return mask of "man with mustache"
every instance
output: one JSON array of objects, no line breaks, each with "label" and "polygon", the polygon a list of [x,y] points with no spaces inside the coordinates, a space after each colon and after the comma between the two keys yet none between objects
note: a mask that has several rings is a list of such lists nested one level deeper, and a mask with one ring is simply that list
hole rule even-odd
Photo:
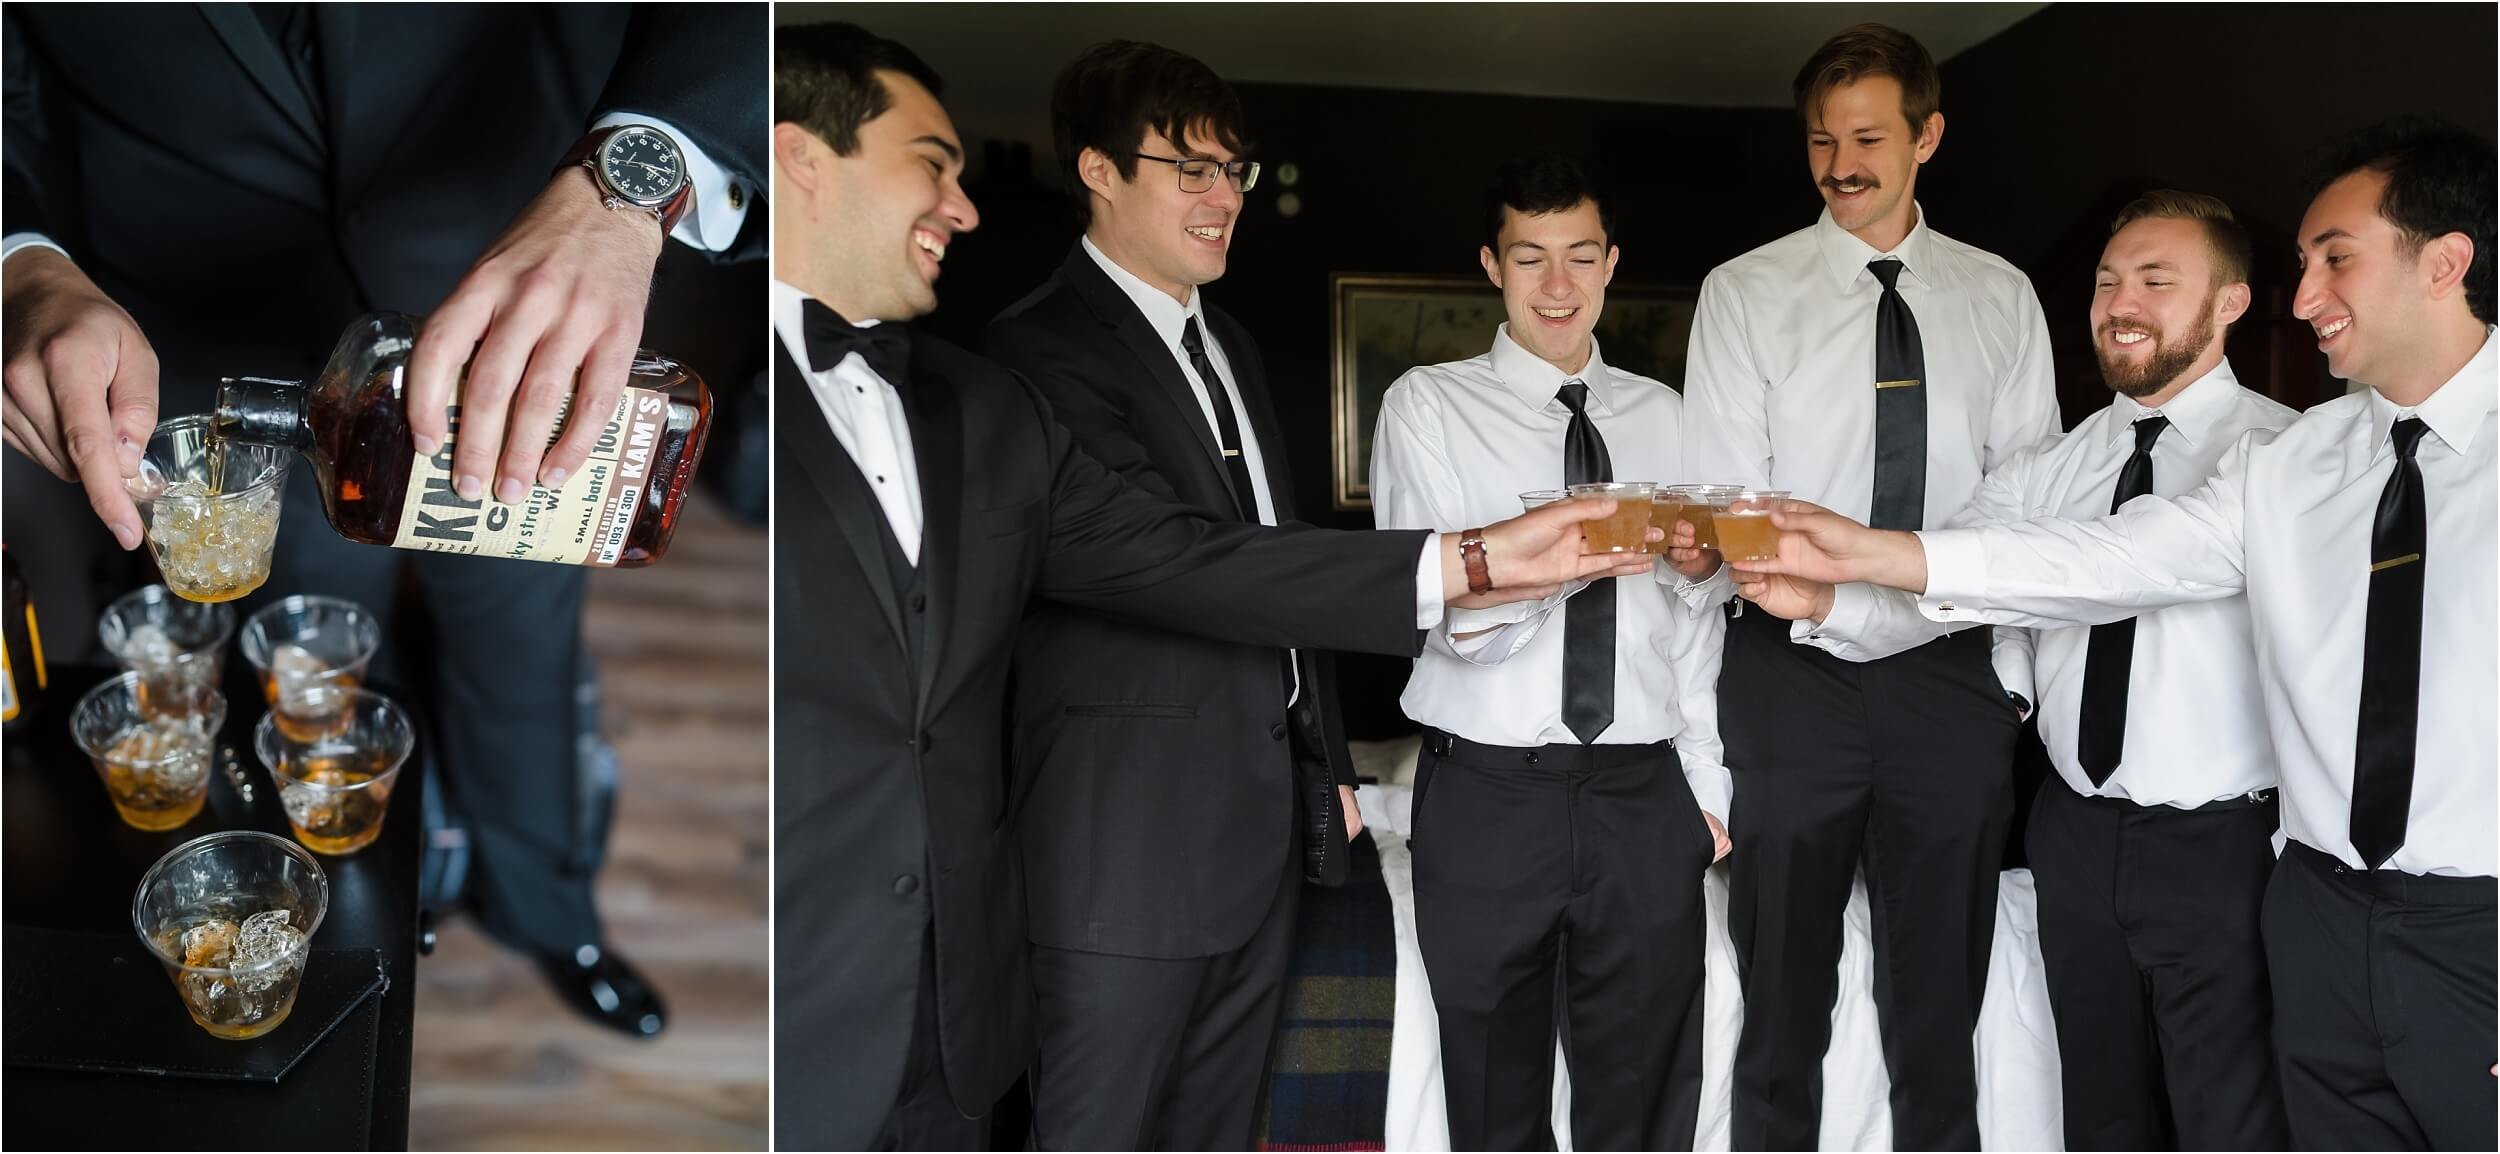
[{"label": "man with mustache", "polygon": [[[2038,897],[2039,937],[2058,1037],[2068,1150],[2284,1149],[2289,1141],[2270,1035],[2271,1010],[2258,914],[2275,855],[2277,769],[2265,722],[2247,599],[2237,596],[2150,611],[2128,621],[2036,631],[2040,730],[2056,771],[2040,788],[2025,837]],[[2211,197],[2162,189],[2139,198],[2119,213],[2097,271],[2091,315],[2094,348],[2114,399],[2063,437],[1992,470],[1948,527],[2018,522],[2037,516],[2095,518],[2147,492],[2173,497],[2194,489],[2245,434],[2269,439],[2299,414],[2238,385],[2221,339],[2249,305],[2250,244],[2226,205]],[[1841,657],[1876,661],[1932,638],[1945,627],[1920,615],[1911,596],[1882,587],[1768,578],[1750,599],[1779,617],[1808,619]]]},{"label": "man with mustache", "polygon": [[[1738,1149],[1804,1149],[1816,1144],[1845,907],[1862,858],[1873,914],[1875,989],[1898,1148],[1978,1148],[1972,1043],[1989,963],[2001,857],[2012,815],[2012,747],[2029,692],[2022,655],[2008,652],[1992,675],[1986,630],[1965,630],[1863,666],[1825,651],[1807,627],[1741,611],[1729,621],[1718,700],[1733,786],[1730,921],[1747,1008],[1734,1066],[1733,1142]],[[1919,168],[1935,154],[1944,129],[1935,64],[1917,40],[1877,24],[1839,33],[1805,63],[1794,84],[1811,169],[1827,208],[1818,223],[1721,265],[1703,282],[1685,374],[1689,479],[1782,490],[1898,526],[1918,527],[1963,508],[1985,472],[2058,431],[2047,333],[2031,284],[2006,261],[1935,233],[1912,196]]]},{"label": "man with mustache", "polygon": [[2281,857],[2273,864],[2261,916],[2291,1148],[2491,1150],[2495,1139],[2495,875],[2494,701],[2498,699],[2500,471],[2495,469],[2494,156],[2491,143],[2445,123],[2412,120],[2376,127],[2337,148],[2297,233],[2303,267],[2293,313],[2314,327],[2331,373],[2368,388],[2319,404],[2272,438],[2251,434],[2230,448],[2206,482],[2179,497],[2141,496],[2102,520],[2052,519],[1929,534],[1871,530],[1838,513],[1801,507],[1781,515],[1781,556],[1755,569],[1823,581],[1868,581],[1922,594],[1917,607],[1930,618],[2041,626],[2098,626],[2153,609],[2246,596],[2268,731],[2281,776]]},{"label": "man with mustache", "polygon": [[815,1148],[969,1149],[987,1145],[980,1120],[1032,1059],[1025,910],[1004,774],[1007,661],[1027,602],[1037,597],[1246,646],[1326,645],[1411,656],[1450,604],[1476,606],[1549,595],[1564,582],[1649,568],[1582,553],[1578,522],[1612,508],[1555,509],[1456,534],[1348,533],[1220,521],[1125,482],[1077,446],[1044,399],[1012,371],[904,326],[934,308],[941,259],[979,217],[961,187],[963,147],[936,95],[938,77],[908,49],[845,23],[776,29],[772,323],[777,342],[775,597],[775,1038],[778,1145]]},{"label": "man with mustache", "polygon": [[[1726,852],[1727,769],[1720,763],[1712,697],[1722,625],[1716,603],[1684,600],[1685,574],[1660,563],[1651,576],[1602,581],[1538,603],[1454,614],[1430,639],[1400,702],[1424,730],[1414,789],[1412,846],[1416,929],[1438,1019],[1450,1143],[1455,1150],[1550,1150],[1555,1036],[1563,1037],[1573,1078],[1570,1139],[1579,1150],[1690,1149],[1702,1080],[1703,871]],[[1480,260],[1507,313],[1486,355],[1408,370],[1384,395],[1371,468],[1378,525],[1435,528],[1465,524],[1520,508],[1523,492],[1610,480],[1671,482],[1682,476],[1682,399],[1666,384],[1606,364],[1593,334],[1619,257],[1613,215],[1588,172],[1569,158],[1549,155],[1504,164],[1490,193]],[[1715,553],[1686,562],[1697,578],[1717,571]]]},{"label": "man with mustache", "polygon": [[[1014,726],[1016,818],[1025,865],[1037,1000],[1034,1141],[1040,1149],[1225,1149],[1251,1144],[1304,881],[1341,885],[1355,816],[1353,767],[1336,714],[1333,662],[1323,653],[1221,643],[1046,604],[1030,616],[1018,644]],[[1206,64],[1166,47],[1121,40],[1092,47],[1058,75],[1051,106],[1058,161],[1089,222],[1057,273],[988,328],[983,350],[1027,377],[1083,447],[1136,486],[1220,520],[1275,525],[1294,520],[1292,485],[1258,347],[1244,328],[1207,300],[1203,287],[1220,278],[1260,165],[1244,158],[1245,123],[1232,89]],[[1173,854],[1173,834],[1197,843],[1194,853]]]}]

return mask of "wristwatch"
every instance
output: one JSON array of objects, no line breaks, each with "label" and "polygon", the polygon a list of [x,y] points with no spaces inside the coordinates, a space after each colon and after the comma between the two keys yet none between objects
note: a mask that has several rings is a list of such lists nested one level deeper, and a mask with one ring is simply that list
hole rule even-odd
[{"label": "wristwatch", "polygon": [[649,213],[661,223],[664,235],[672,231],[693,203],[693,189],[686,173],[684,150],[666,133],[649,125],[618,125],[583,136],[559,164],[558,171],[578,165],[587,169],[601,192],[605,206],[612,210],[634,209]]},{"label": "wristwatch", "polygon": [[1483,528],[1468,529],[1461,534],[1458,547],[1464,564],[1470,592],[1477,595],[1489,592],[1494,588],[1490,575]]}]

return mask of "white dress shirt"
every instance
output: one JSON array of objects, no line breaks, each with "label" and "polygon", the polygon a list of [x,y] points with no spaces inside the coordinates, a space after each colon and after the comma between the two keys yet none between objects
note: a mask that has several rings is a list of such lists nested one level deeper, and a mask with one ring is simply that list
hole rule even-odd
[{"label": "white dress shirt", "polygon": [[[593,131],[620,124],[644,124],[660,129],[679,145],[684,155],[686,177],[693,190],[693,203],[669,236],[701,251],[722,251],[729,247],[739,232],[752,201],[752,191],[741,186],[694,141],[665,120],[648,115],[626,112],[609,112],[594,122]],[[65,249],[45,234],[29,231],[0,236],[0,262],[28,248],[46,248],[69,256]]]},{"label": "white dress shirt", "polygon": [[[1815,224],[1728,261],[1707,275],[1699,292],[1685,372],[1686,456],[1692,481],[1779,489],[1864,522],[1871,510],[1876,432],[1876,317],[1883,286],[1866,266],[1880,257],[1896,257],[1904,266],[1896,286],[1916,319],[1922,349],[1927,426],[1924,525],[1938,525],[1968,503],[1984,474],[2061,430],[2048,334],[2035,291],[2025,275],[2003,259],[1931,231],[1921,206],[1911,232],[1889,253],[1880,253],[1822,213]],[[2000,648],[1995,658],[2001,680],[2028,664],[2027,655]],[[1720,600],[1733,593],[1732,584],[1720,579],[1712,588]],[[1811,626],[1797,622],[1791,640],[1805,642]]]},{"label": "white dress shirt", "polygon": [[[2008,686],[2036,702],[2041,736],[2057,772],[2078,794],[2185,808],[2277,786],[2278,772],[2264,710],[2247,599],[2236,596],[2171,606],[2136,616],[2121,764],[2097,787],[2079,763],[2078,743],[2090,628],[1999,629],[2000,636],[2036,649],[2025,686]],[[1948,520],[1947,527],[1968,527],[2053,517],[2092,521],[2108,514],[2121,471],[2136,452],[2135,422],[2159,414],[2170,421],[2153,446],[2153,494],[2173,498],[2201,486],[2231,447],[2252,430],[2273,434],[2298,419],[2299,413],[2240,386],[2226,360],[2155,410],[2121,394],[2067,434],[1988,473],[1971,504]],[[1923,617],[1910,593],[1853,583],[1836,589],[1834,608],[1809,642],[1852,660],[1873,660],[1925,642],[1947,627]]]},{"label": "white dress shirt", "polygon": [[[901,395],[854,351],[827,371],[810,368],[804,336],[803,306],[809,294],[775,277],[770,281],[768,305],[773,331],[797,366],[836,437],[877,496],[879,505],[907,557],[919,563],[923,508],[914,447]],[[1445,614],[1440,541],[1429,536],[1423,543],[1415,574],[1415,628],[1426,631],[1440,624]],[[857,323],[863,328],[880,323],[871,318]]]},{"label": "white dress shirt", "polygon": [[2372,389],[2315,406],[2279,434],[2252,433],[2224,455],[2213,477],[2183,497],[2142,497],[2100,521],[2037,520],[2012,526],[1924,533],[1929,588],[1919,607],[1933,616],[2024,625],[2100,623],[2161,606],[2247,595],[2267,724],[2281,772],[2283,833],[2358,869],[2364,866],[2348,839],[2375,510],[2396,462],[2389,429],[2401,417],[2418,416],[2429,430],[2415,450],[2427,500],[2425,592],[2415,773],[2404,843],[2384,867],[2414,874],[2487,877],[2500,873],[2494,703],[2500,699],[2495,583],[2500,574],[2500,473],[2495,472],[2495,348],[2490,337],[2467,365],[2416,409],[2403,411]]},{"label": "white dress shirt", "polygon": [[[860,354],[852,352],[828,370],[811,369],[804,340],[803,305],[808,298],[805,292],[776,278],[770,281],[768,304],[773,330],[801,372],[835,436],[867,480],[904,554],[918,564],[923,510],[914,448],[902,399],[893,385],[871,370]],[[872,319],[859,322],[864,328],[879,323]]]},{"label": "white dress shirt", "polygon": [[[1459,531],[1520,514],[1522,492],[1564,487],[1564,441],[1571,415],[1557,394],[1567,378],[1587,383],[1586,411],[1605,439],[1616,480],[1674,483],[1685,479],[1681,460],[1683,399],[1661,382],[1607,366],[1594,349],[1583,372],[1567,376],[1513,341],[1505,323],[1485,356],[1408,370],[1384,395],[1373,449],[1371,489],[1378,526]],[[1478,611],[1453,608],[1444,627],[1433,629],[1400,701],[1406,715],[1476,743],[1517,747],[1580,742],[1562,720],[1565,629],[1552,618],[1563,597]],[[1603,745],[1676,741],[1685,774],[1701,807],[1725,823],[1731,786],[1717,730],[1715,695],[1724,620],[1714,607],[1692,608],[1673,595],[1680,578],[1660,559],[1654,580],[1618,579],[1614,720],[1597,741]],[[1451,634],[1481,631],[1484,635],[1454,642]]]}]

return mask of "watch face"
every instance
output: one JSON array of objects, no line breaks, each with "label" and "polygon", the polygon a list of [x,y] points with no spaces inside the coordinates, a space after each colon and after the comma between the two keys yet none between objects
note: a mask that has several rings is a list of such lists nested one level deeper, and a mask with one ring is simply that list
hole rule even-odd
[{"label": "watch face", "polygon": [[610,190],[635,203],[659,206],[677,194],[685,179],[681,155],[674,142],[660,132],[635,127],[615,134],[601,150],[599,169]]}]

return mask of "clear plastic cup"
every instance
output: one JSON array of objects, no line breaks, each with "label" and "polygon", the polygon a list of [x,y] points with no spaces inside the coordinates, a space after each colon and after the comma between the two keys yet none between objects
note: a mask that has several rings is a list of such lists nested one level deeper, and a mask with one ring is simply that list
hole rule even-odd
[{"label": "clear plastic cup", "polygon": [[357,603],[339,598],[293,595],[252,615],[241,630],[240,647],[256,673],[280,730],[290,739],[307,743],[337,732],[347,724],[352,692],[362,683],[381,640],[379,620]]},{"label": "clear plastic cup", "polygon": [[124,672],[90,690],[74,707],[71,722],[74,739],[91,758],[121,819],[134,828],[150,832],[174,829],[192,820],[203,807],[214,751],[214,741],[225,714],[225,698],[215,689],[187,684],[150,693],[143,710],[140,674]]},{"label": "clear plastic cup", "polygon": [[1729,561],[1738,563],[1777,558],[1779,551],[1779,532],[1770,517],[1790,495],[1788,490],[1739,490],[1724,506],[1715,510],[1713,518],[1721,552]]},{"label": "clear plastic cup", "polygon": [[282,447],[224,442],[213,437],[213,417],[193,414],[160,423],[143,451],[139,477],[124,482],[144,521],[150,545],[168,589],[184,599],[206,602],[232,601],[257,589],[267,580],[283,503],[283,481],[293,453]]},{"label": "clear plastic cup", "polygon": [[1570,486],[1569,493],[1573,499],[1611,499],[1618,502],[1616,510],[1607,517],[1584,522],[1582,526],[1588,553],[1647,552],[1646,533],[1649,526],[1651,499],[1654,486],[1651,482],[1598,482]]},{"label": "clear plastic cup", "polygon": [[1518,494],[1524,509],[1530,511],[1570,498],[1569,490],[1558,489],[1529,491]]},{"label": "clear plastic cup", "polygon": [[352,854],[374,841],[381,830],[398,773],[414,746],[414,729],[405,710],[383,695],[360,689],[348,691],[344,726],[310,741],[296,741],[282,731],[275,712],[265,714],[255,728],[255,749],[274,780],[297,840],[315,852],[332,855]]},{"label": "clear plastic cup", "polygon": [[[1714,513],[1744,490],[1742,486],[1709,484],[1689,484],[1670,487],[1683,508],[1678,517],[1694,527],[1696,547],[1719,549]],[[1672,537],[1671,526],[1661,525],[1666,528]]]},{"label": "clear plastic cup", "polygon": [[291,1012],[309,956],[310,942],[326,913],[330,890],[325,873],[310,853],[284,839],[256,831],[225,831],[187,841],[166,854],[144,876],[131,904],[134,929],[167,970],[187,1011],[200,1027],[220,1039],[249,1039],[277,1029]]},{"label": "clear plastic cup", "polygon": [[98,622],[99,641],[126,669],[140,676],[140,707],[149,712],[151,699],[190,686],[212,689],[221,687],[227,646],[235,631],[235,614],[230,606],[220,603],[204,603],[177,597],[164,585],[150,585],[120,597],[105,610]]}]

